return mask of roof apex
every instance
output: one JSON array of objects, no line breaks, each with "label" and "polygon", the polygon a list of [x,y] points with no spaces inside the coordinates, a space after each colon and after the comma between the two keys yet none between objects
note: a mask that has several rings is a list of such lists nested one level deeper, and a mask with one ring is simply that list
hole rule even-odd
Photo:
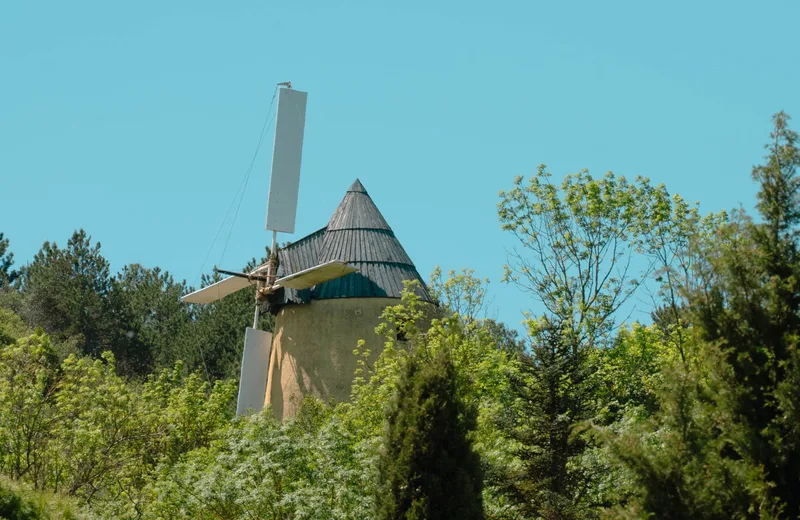
[{"label": "roof apex", "polygon": [[367,194],[366,190],[363,186],[358,178],[357,178],[350,187],[347,191],[350,192],[357,192]]},{"label": "roof apex", "polygon": [[346,193],[342,201],[329,221],[327,228],[328,232],[337,231],[345,229],[379,229],[391,232],[390,227],[375,204],[358,179],[357,179]]}]

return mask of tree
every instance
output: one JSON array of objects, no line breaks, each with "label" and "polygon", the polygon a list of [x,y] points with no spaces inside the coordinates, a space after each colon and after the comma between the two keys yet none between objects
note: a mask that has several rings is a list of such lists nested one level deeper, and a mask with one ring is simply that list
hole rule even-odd
[{"label": "tree", "polygon": [[575,431],[578,426],[594,417],[600,410],[594,372],[595,349],[612,345],[617,312],[631,297],[653,269],[653,261],[646,256],[646,240],[656,219],[669,220],[668,209],[657,204],[665,190],[663,186],[652,188],[647,179],[639,178],[633,183],[609,173],[600,179],[594,179],[585,171],[567,177],[558,187],[551,182],[551,175],[542,164],[535,175],[526,183],[521,176],[516,178],[512,190],[500,193],[498,212],[502,227],[516,237],[520,247],[511,252],[504,279],[530,294],[543,308],[541,317],[527,316],[530,355],[523,355],[520,369],[512,378],[516,401],[514,420],[505,428],[521,445],[519,452],[524,467],[507,485],[507,492],[530,514],[547,518],[587,518],[597,513],[591,490],[599,471],[583,467],[581,459],[594,442]]},{"label": "tree", "polygon": [[528,517],[550,519],[591,518],[593,514],[590,490],[597,476],[593,470],[584,466],[579,460],[591,444],[591,440],[575,432],[576,425],[596,414],[596,390],[592,385],[591,375],[596,367],[590,362],[589,349],[572,349],[568,341],[569,335],[556,323],[543,319],[538,321],[530,320],[530,352],[522,354],[520,366],[511,376],[511,390],[517,398],[514,402],[512,423],[506,429],[519,446],[517,454],[521,462],[520,471],[508,473],[505,487],[506,493],[520,504],[520,508]]},{"label": "tree", "polygon": [[740,211],[718,231],[713,246],[704,253],[699,271],[704,281],[690,294],[689,311],[699,366],[679,362],[665,379],[660,398],[661,411],[650,429],[617,439],[615,452],[636,478],[640,492],[631,509],[635,515],[653,513],[662,518],[800,518],[800,498],[795,491],[800,478],[800,414],[796,403],[800,402],[800,284],[800,259],[797,233],[800,214],[796,173],[800,158],[796,144],[797,135],[788,128],[788,116],[780,112],[773,117],[774,124],[765,164],[753,167],[753,178],[759,183],[758,206],[761,222],[754,222]]},{"label": "tree", "polygon": [[724,432],[731,440],[729,457],[740,457],[754,467],[761,467],[772,490],[768,496],[785,517],[800,517],[800,498],[796,491],[800,476],[800,431],[796,428],[800,417],[796,405],[800,400],[800,353],[797,348],[800,335],[800,257],[798,253],[798,227],[800,223],[800,181],[796,176],[800,160],[796,133],[788,128],[788,116],[782,111],[773,117],[774,124],[765,164],[753,167],[753,177],[759,185],[757,208],[762,219],[758,225],[744,218],[733,227],[719,251],[709,257],[712,285],[710,290],[698,295],[695,308],[701,339],[720,355],[709,356],[718,363],[710,368],[727,390],[715,399],[725,414]]},{"label": "tree", "polygon": [[15,479],[25,478],[38,483],[43,480],[46,467],[44,452],[48,444],[48,432],[55,424],[52,409],[55,392],[55,382],[58,360],[47,336],[40,330],[32,336],[17,340],[14,344],[0,349],[0,470]]},{"label": "tree", "polygon": [[452,518],[475,519],[483,518],[481,490],[482,484],[479,458],[472,448],[467,434],[474,428],[474,414],[460,402],[457,394],[455,369],[446,351],[442,351],[429,364],[414,356],[408,359],[405,372],[394,397],[389,405],[380,464],[380,484],[377,497],[379,519],[447,519]]},{"label": "tree", "polygon": [[90,236],[82,229],[73,234],[64,250],[54,243],[46,242],[25,270],[22,279],[21,291],[24,299],[24,317],[31,326],[40,326],[58,340],[74,339],[82,352],[98,356],[102,351],[111,349],[120,329],[117,325],[115,311],[110,304],[111,281],[108,261],[102,256],[99,243],[92,245]]},{"label": "tree", "polygon": [[119,360],[123,373],[141,375],[173,366],[187,354],[180,343],[186,334],[186,327],[190,325],[191,316],[186,305],[180,301],[181,296],[188,291],[184,282],[177,283],[168,272],[162,272],[159,268],[149,269],[137,264],[126,265],[112,281],[112,295],[115,307],[119,309],[120,325],[124,333],[117,342],[115,354]]},{"label": "tree", "polygon": [[515,236],[521,249],[515,247],[505,268],[504,282],[513,284],[530,294],[544,309],[544,314],[571,336],[568,340],[574,347],[597,346],[608,339],[615,322],[615,313],[632,295],[652,269],[652,264],[645,258],[634,259],[637,252],[641,252],[644,239],[659,208],[654,203],[653,191],[647,179],[638,178],[634,184],[609,172],[599,180],[593,179],[586,171],[566,176],[560,186],[554,185],[544,165],[540,165],[537,173],[525,184],[522,176],[516,177],[513,190],[500,192],[498,212],[502,228]]},{"label": "tree", "polygon": [[429,279],[428,287],[442,315],[458,314],[467,323],[472,323],[482,318],[486,308],[486,288],[489,282],[487,278],[481,279],[475,277],[473,269],[462,269],[458,274],[454,270],[450,270],[446,279],[444,278],[440,267],[436,266]]},{"label": "tree", "polygon": [[15,271],[10,268],[13,264],[13,253],[8,250],[9,246],[9,238],[4,238],[4,234],[0,231],[0,288],[7,286],[14,282],[18,275],[19,274]]}]

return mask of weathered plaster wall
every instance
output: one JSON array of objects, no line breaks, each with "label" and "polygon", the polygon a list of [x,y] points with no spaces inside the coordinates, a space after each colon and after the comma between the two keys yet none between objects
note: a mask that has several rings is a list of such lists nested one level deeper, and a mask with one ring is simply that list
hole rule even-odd
[{"label": "weathered plaster wall", "polygon": [[309,394],[314,395],[326,401],[333,397],[337,402],[349,400],[352,381],[356,367],[356,358],[353,353],[360,339],[365,339],[367,347],[376,355],[383,347],[383,340],[373,331],[381,322],[380,315],[385,307],[399,304],[400,300],[392,298],[344,298],[340,299],[317,300],[305,305],[287,305],[280,310],[276,318],[267,387],[266,404],[270,405],[278,419],[294,417],[303,397]]}]

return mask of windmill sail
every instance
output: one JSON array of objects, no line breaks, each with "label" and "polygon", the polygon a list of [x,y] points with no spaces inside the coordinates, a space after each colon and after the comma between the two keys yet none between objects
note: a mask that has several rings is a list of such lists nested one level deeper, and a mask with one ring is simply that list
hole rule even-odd
[{"label": "windmill sail", "polygon": [[347,265],[345,262],[334,260],[290,275],[276,280],[276,286],[299,290],[305,289],[345,275],[359,270],[358,269]]},{"label": "windmill sail", "polygon": [[239,391],[237,401],[237,416],[247,413],[251,411],[255,413],[262,411],[264,405],[270,353],[272,341],[272,333],[248,327],[246,330],[240,377]]},{"label": "windmill sail", "polygon": [[191,303],[206,304],[219,300],[227,296],[244,288],[254,284],[245,278],[233,277],[229,277],[211,285],[193,292],[181,298],[183,302]]},{"label": "windmill sail", "polygon": [[266,223],[266,229],[278,232],[294,233],[299,186],[306,109],[307,93],[290,89],[280,89],[279,93],[273,154]]}]

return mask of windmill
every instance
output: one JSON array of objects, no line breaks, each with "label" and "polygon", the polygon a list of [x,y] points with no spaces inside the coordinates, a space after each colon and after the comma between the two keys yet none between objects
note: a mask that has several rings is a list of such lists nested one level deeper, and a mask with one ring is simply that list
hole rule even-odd
[{"label": "windmill", "polygon": [[253,326],[246,328],[237,406],[237,416],[249,411],[260,412],[264,406],[272,339],[272,333],[258,330],[258,320],[262,303],[272,294],[283,288],[301,290],[344,276],[357,270],[341,260],[331,260],[283,277],[277,275],[277,232],[294,233],[297,207],[306,109],[307,93],[291,89],[291,83],[279,83],[278,102],[270,184],[267,206],[266,229],[272,232],[272,244],[269,261],[248,273],[222,270],[217,271],[228,276],[220,281],[184,296],[181,301],[196,304],[206,304],[214,302],[247,287],[256,285],[256,296]]}]

